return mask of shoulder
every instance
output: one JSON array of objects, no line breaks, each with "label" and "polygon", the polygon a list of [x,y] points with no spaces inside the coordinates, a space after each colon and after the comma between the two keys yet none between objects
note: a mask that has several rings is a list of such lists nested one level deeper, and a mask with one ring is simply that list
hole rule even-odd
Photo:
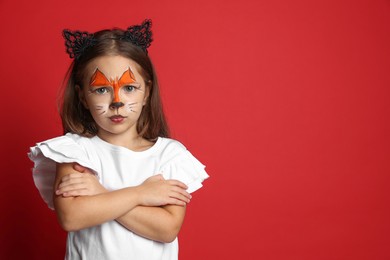
[{"label": "shoulder", "polygon": [[183,144],[178,141],[172,139],[166,138],[162,138],[162,145],[161,143],[162,158],[160,171],[161,171],[165,179],[175,179],[183,182],[189,187],[187,192],[192,192],[202,187],[202,182],[209,177],[205,170],[205,166],[196,158],[191,154]]},{"label": "shoulder", "polygon": [[51,147],[56,146],[69,145],[73,145],[75,144],[80,145],[84,143],[88,138],[76,134],[68,133],[67,134],[53,138],[43,141],[37,143],[37,147],[46,145]]},{"label": "shoulder", "polygon": [[81,136],[77,134],[69,133],[68,133],[63,136],[62,137],[70,142],[73,142],[79,145],[83,146],[88,145],[90,145],[94,142],[91,142],[92,138]]},{"label": "shoulder", "polygon": [[161,141],[160,149],[166,152],[183,152],[187,150],[187,148],[180,142],[176,140],[169,138],[165,138],[161,137],[160,136],[159,141]]},{"label": "shoulder", "polygon": [[85,167],[90,169],[96,173],[99,172],[99,165],[93,159],[93,149],[86,148],[85,144],[89,142],[88,138],[73,134],[65,134],[67,135],[57,137],[37,143],[35,147],[30,147],[30,153],[28,153],[30,160],[34,162],[33,175],[34,182],[44,200],[52,210],[54,209],[53,202],[53,189],[56,173],[56,163],[71,163],[76,162]]},{"label": "shoulder", "polygon": [[[39,162],[49,159],[55,162],[60,163],[66,163],[77,162],[80,164],[89,168],[91,167],[91,159],[95,157],[94,152],[93,145],[89,138],[80,136],[76,134],[72,134],[68,133],[68,134],[37,143],[36,146],[30,148],[30,153],[28,154],[31,160],[39,164]],[[91,169],[95,170],[95,166]]]},{"label": "shoulder", "polygon": [[164,138],[160,137],[157,144],[157,154],[162,157],[163,161],[165,161],[166,162],[182,156],[188,152],[186,147],[180,142],[176,140],[169,138]]}]

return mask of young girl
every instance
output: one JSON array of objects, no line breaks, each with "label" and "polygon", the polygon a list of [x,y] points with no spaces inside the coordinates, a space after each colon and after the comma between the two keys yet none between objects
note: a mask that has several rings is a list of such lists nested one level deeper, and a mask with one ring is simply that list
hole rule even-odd
[{"label": "young girl", "polygon": [[60,224],[68,233],[65,259],[178,259],[178,245],[177,236],[184,219],[186,204],[190,201],[191,193],[202,186],[202,181],[208,177],[203,165],[180,143],[169,138],[169,133],[161,104],[157,79],[147,49],[152,41],[151,20],[146,20],[140,25],[132,26],[125,30],[116,29],[104,30],[91,34],[84,32],[64,30],[64,36],[68,53],[74,60],[70,67],[60,112],[65,135],[39,143],[30,150],[29,157],[35,164],[33,171],[34,181],[43,198],[50,208],[55,209]]}]

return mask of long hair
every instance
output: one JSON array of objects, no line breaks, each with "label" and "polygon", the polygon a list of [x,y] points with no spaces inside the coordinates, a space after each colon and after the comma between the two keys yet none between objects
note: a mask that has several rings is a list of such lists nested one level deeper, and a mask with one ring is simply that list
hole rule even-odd
[{"label": "long hair", "polygon": [[95,33],[94,37],[96,44],[91,47],[78,59],[74,59],[67,72],[61,100],[62,101],[59,105],[59,109],[64,133],[73,133],[88,137],[97,135],[98,128],[89,111],[83,106],[78,94],[77,87],[83,88],[83,84],[86,73],[86,68],[90,61],[100,56],[113,55],[118,55],[132,60],[139,65],[139,72],[143,78],[149,94],[147,101],[143,108],[137,123],[137,131],[140,136],[151,141],[155,140],[159,137],[169,137],[169,130],[163,110],[157,77],[151,60],[147,53],[140,48],[127,41],[122,40],[125,31],[119,29],[114,29],[110,30],[103,30]]}]

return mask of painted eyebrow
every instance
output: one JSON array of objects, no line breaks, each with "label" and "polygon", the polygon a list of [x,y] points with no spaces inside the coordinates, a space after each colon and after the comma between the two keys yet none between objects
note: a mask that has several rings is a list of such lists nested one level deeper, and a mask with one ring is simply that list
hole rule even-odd
[{"label": "painted eyebrow", "polygon": [[[119,86],[122,87],[129,86],[140,87],[142,86],[141,83],[136,82],[132,83],[125,83]],[[90,85],[89,87],[94,89],[97,88],[112,87],[114,86],[111,85]]]},{"label": "painted eyebrow", "polygon": [[[113,80],[109,80],[103,72],[102,72],[97,68],[93,75],[91,77],[90,83],[90,87],[104,87],[109,86],[114,87],[115,83],[117,83],[119,87],[125,86],[133,84],[140,86],[142,84],[138,82],[137,82],[133,73],[130,67],[128,67],[128,69],[122,73],[120,77]],[[124,83],[124,80],[128,80],[126,81]]]}]

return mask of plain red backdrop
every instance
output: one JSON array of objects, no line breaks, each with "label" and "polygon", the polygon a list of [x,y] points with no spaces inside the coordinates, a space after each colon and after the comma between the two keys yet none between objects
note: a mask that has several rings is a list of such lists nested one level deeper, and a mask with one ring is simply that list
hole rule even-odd
[{"label": "plain red backdrop", "polygon": [[174,137],[180,140],[206,165],[211,178],[204,183],[204,188],[194,194],[180,237],[180,259],[300,259],[390,259],[390,176],[389,100],[390,72],[390,2],[386,0],[313,0],[244,1],[233,0],[161,1],[51,1],[47,0],[25,1],[1,0],[0,5],[0,42],[2,90],[1,170],[0,259],[63,259],[66,234],[59,228],[54,214],[46,207],[33,184],[30,171],[32,164],[27,157],[28,148],[37,142],[62,134],[56,110],[56,95],[70,61],[66,54],[61,32],[65,28],[93,31],[116,26],[123,28],[147,18],[153,18],[154,41],[149,51],[159,74],[165,106]]}]

